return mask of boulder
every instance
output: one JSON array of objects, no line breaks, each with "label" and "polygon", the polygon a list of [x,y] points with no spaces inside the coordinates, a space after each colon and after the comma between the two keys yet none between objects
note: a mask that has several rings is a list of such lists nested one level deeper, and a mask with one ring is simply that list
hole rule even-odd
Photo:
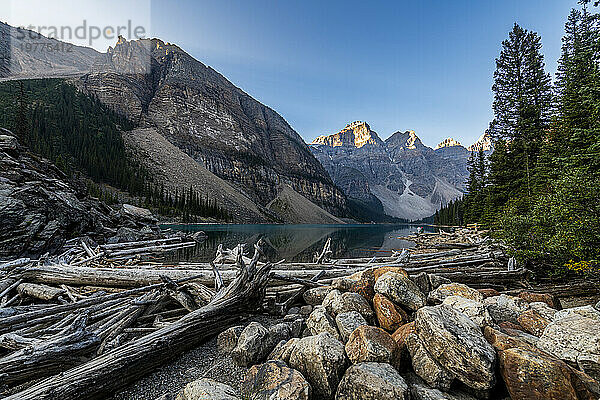
[{"label": "boulder", "polygon": [[306,305],[299,308],[299,314],[303,317],[308,317],[312,311],[313,310],[313,306],[311,305]]},{"label": "boulder", "polygon": [[294,337],[299,337],[302,333],[303,327],[304,329],[305,322],[304,318],[300,317],[290,322],[291,336]]},{"label": "boulder", "polygon": [[548,293],[535,293],[524,291],[519,293],[518,297],[528,303],[541,302],[546,303],[550,307],[554,309],[560,309],[560,302],[552,295]]},{"label": "boulder", "polygon": [[407,278],[409,277],[408,273],[401,267],[397,267],[387,266],[385,267],[378,267],[373,270],[373,277],[374,275],[375,282],[383,275],[388,272],[392,272],[401,274]]},{"label": "boulder", "polygon": [[306,322],[307,327],[309,331],[312,335],[317,335],[324,332],[328,332],[334,337],[339,340],[341,339],[338,331],[336,327],[336,323],[333,318],[329,315],[324,306],[316,306],[313,310]]},{"label": "boulder", "polygon": [[430,285],[430,290],[433,290],[444,284],[448,284],[452,281],[449,279],[436,274],[428,274]]},{"label": "boulder", "polygon": [[447,305],[461,312],[478,325],[483,328],[494,323],[486,308],[483,303],[469,299],[465,297],[453,295],[445,298],[442,304]]},{"label": "boulder", "polygon": [[289,340],[292,336],[291,328],[289,323],[279,323],[270,327],[268,331],[268,334],[263,343],[261,353],[264,357],[273,351],[273,350],[279,342]]},{"label": "boulder", "polygon": [[490,327],[485,328],[485,338],[497,349],[501,374],[513,400],[538,398],[559,399],[595,399],[600,398],[600,385],[587,375],[572,368],[562,361],[555,358],[549,354],[541,351],[535,346],[520,339],[498,331]]},{"label": "boulder", "polygon": [[416,334],[411,332],[406,335],[405,342],[406,347],[410,355],[412,366],[415,373],[429,384],[430,386],[444,390],[450,389],[450,387],[455,377],[452,373],[438,363],[428,351],[427,349]]},{"label": "boulder", "polygon": [[370,305],[366,299],[357,293],[349,292],[342,293],[337,290],[333,290],[327,295],[322,304],[332,316],[351,311],[357,311],[368,321],[372,321],[373,317],[373,311]]},{"label": "boulder", "polygon": [[374,293],[375,277],[373,271],[367,270],[361,277],[359,280],[355,281],[350,289],[350,291],[358,294],[362,296],[370,302],[373,300]]},{"label": "boulder", "polygon": [[175,400],[203,400],[207,399],[216,400],[240,400],[235,394],[237,392],[230,386],[207,378],[203,378],[192,382],[188,384],[176,395]]},{"label": "boulder", "polygon": [[282,360],[272,360],[260,365],[255,365],[247,372],[245,380],[241,383],[243,398],[251,398],[254,400],[309,400],[310,392],[310,386],[301,373],[293,369],[290,369]]},{"label": "boulder", "polygon": [[498,352],[501,375],[513,400],[538,399],[561,400],[578,400],[577,394],[570,381],[570,373],[566,364],[532,351],[519,348],[512,348]]},{"label": "boulder", "polygon": [[429,387],[425,384],[409,384],[410,392],[412,400],[475,400],[475,398],[469,395],[463,393],[457,392],[444,392],[434,388]]},{"label": "boulder", "polygon": [[251,322],[241,333],[236,346],[232,351],[231,356],[234,362],[239,366],[246,367],[258,363],[265,355],[263,344],[267,339],[269,331],[257,322]]},{"label": "boulder", "polygon": [[534,303],[529,303],[529,308],[532,310],[536,311],[538,314],[544,318],[549,321],[553,321],[557,312],[557,310],[550,307],[545,303],[543,302],[532,302]]},{"label": "boulder", "polygon": [[528,304],[523,300],[517,297],[501,294],[503,295],[487,298],[483,301],[489,313],[495,322],[499,324],[504,321],[511,322],[517,324],[519,315],[528,308]]},{"label": "boulder", "polygon": [[430,292],[428,298],[428,302],[436,304],[443,302],[446,297],[451,296],[459,296],[482,303],[484,300],[484,296],[478,291],[463,284],[459,283],[446,283],[448,284],[443,284],[438,287]]},{"label": "boulder", "polygon": [[542,335],[546,327],[549,325],[550,321],[542,316],[540,313],[533,309],[529,309],[520,314],[518,318],[519,323],[525,330],[533,335],[538,337]]},{"label": "boulder", "polygon": [[149,209],[139,207],[128,204],[123,204],[119,212],[123,217],[127,217],[136,220],[152,223],[159,222],[157,220]]},{"label": "boulder", "polygon": [[228,329],[220,333],[217,338],[217,346],[219,351],[223,353],[231,353],[237,345],[240,336],[244,328],[243,326],[236,326]]},{"label": "boulder", "polygon": [[362,325],[353,331],[348,340],[345,347],[346,354],[352,363],[367,362],[380,362],[389,363],[397,367],[401,360],[401,355],[397,344],[389,333],[380,328],[366,325]]},{"label": "boulder", "polygon": [[599,301],[595,304],[594,308],[599,311],[600,311],[600,301]]},{"label": "boulder", "polygon": [[408,321],[408,316],[400,307],[396,307],[393,303],[384,296],[378,293],[373,298],[373,305],[378,322],[380,327],[388,331],[393,332]]},{"label": "boulder", "polygon": [[362,315],[356,311],[352,311],[344,313],[338,314],[335,319],[336,324],[339,332],[342,339],[343,343],[347,343],[348,339],[354,330],[360,326],[368,324]]},{"label": "boulder", "polygon": [[350,291],[355,282],[355,281],[350,279],[346,277],[340,277],[332,280],[331,285],[333,288],[338,290],[342,292]]},{"label": "boulder", "polygon": [[446,305],[431,307],[423,307],[416,312],[415,325],[418,337],[429,353],[441,366],[450,371],[460,381],[469,387],[478,390],[487,390],[493,387],[495,383],[494,369],[495,365],[495,351],[483,336],[481,329],[464,314]]},{"label": "boulder", "polygon": [[600,312],[590,305],[585,306],[576,307],[565,309],[559,311],[554,314],[553,321],[555,321],[574,315],[578,315],[595,320],[600,321]]},{"label": "boulder", "polygon": [[403,325],[400,327],[393,333],[392,337],[396,342],[402,351],[406,346],[405,342],[408,335],[412,333],[416,333],[415,323],[414,321]]},{"label": "boulder", "polygon": [[431,289],[431,286],[428,274],[426,272],[422,272],[409,278],[416,284],[416,285],[422,293],[423,293],[427,296]]},{"label": "boulder", "polygon": [[386,272],[377,279],[375,286],[375,292],[383,295],[392,301],[413,311],[417,310],[425,305],[426,297],[410,279],[404,275],[396,272]]},{"label": "boulder", "polygon": [[546,327],[537,344],[538,348],[551,354],[562,360],[578,365],[579,369],[586,373],[596,380],[600,380],[600,320],[585,317],[574,312],[573,314],[560,319],[556,319]]},{"label": "boulder", "polygon": [[363,362],[354,365],[349,368],[344,375],[338,387],[335,399],[338,400],[398,400],[409,399],[408,386],[404,380],[400,375],[390,364],[373,362]]},{"label": "boulder", "polygon": [[268,357],[268,360],[282,360],[288,365],[291,354],[296,346],[300,340],[299,338],[293,338],[287,341],[282,340],[275,348]]},{"label": "boulder", "polygon": [[478,290],[484,297],[485,298],[497,296],[501,295],[500,294],[496,289],[489,288],[486,288],[482,289],[478,289]]},{"label": "boulder", "polygon": [[303,338],[295,345],[291,355],[289,363],[290,367],[299,371],[304,376],[311,386],[314,398],[329,400],[333,398],[341,378],[345,370],[346,361],[344,345],[329,333],[325,332],[318,335]]},{"label": "boulder", "polygon": [[309,289],[305,293],[304,291],[303,297],[305,301],[308,305],[313,305],[313,306],[322,304],[324,299],[330,291],[335,290],[330,286],[320,286],[322,287],[317,287]]}]

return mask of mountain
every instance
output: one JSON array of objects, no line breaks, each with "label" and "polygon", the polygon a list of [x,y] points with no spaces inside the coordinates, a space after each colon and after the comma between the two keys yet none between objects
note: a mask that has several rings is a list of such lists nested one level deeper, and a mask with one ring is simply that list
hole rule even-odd
[{"label": "mountain", "polygon": [[444,204],[461,196],[467,175],[466,166],[466,156],[462,159],[459,154],[469,154],[466,149],[453,141],[445,141],[445,145],[435,150],[424,145],[414,131],[396,132],[383,142],[366,122],[354,122],[335,134],[319,136],[310,146],[317,159],[324,165],[334,181],[346,194],[350,200],[357,200],[371,204],[374,211],[379,203],[384,213],[393,217],[414,220],[430,216]]},{"label": "mountain", "polygon": [[75,76],[80,76],[88,72],[100,53],[91,48],[77,46],[42,36],[32,31],[13,27],[4,23],[0,22],[0,79],[22,79]]},{"label": "mountain", "polygon": [[[311,153],[302,139],[278,113],[257,101],[237,87],[216,71],[196,60],[177,46],[155,39],[128,41],[120,37],[115,47],[100,55],[89,72],[79,82],[81,89],[95,96],[116,111],[138,124],[140,128],[165,138],[168,142],[219,178],[228,182],[238,191],[263,208],[278,196],[281,185],[287,185],[302,197],[335,215],[343,215],[346,209],[346,197],[334,184],[327,172]],[[168,187],[173,185],[167,177],[164,183]]]},{"label": "mountain", "polygon": [[[2,35],[0,69],[1,77],[9,79],[60,77],[77,86],[79,90],[93,97],[133,122],[137,129],[122,132],[129,151],[152,175],[151,180],[169,191],[193,189],[224,207],[237,222],[269,222],[286,220],[265,207],[280,194],[282,185],[287,185],[299,195],[296,203],[302,199],[335,215],[344,215],[347,211],[346,196],[335,185],[324,168],[314,157],[302,139],[278,113],[254,99],[211,68],[196,60],[177,46],[155,39],[128,41],[120,37],[115,45],[102,54],[88,48],[75,46],[1,24]],[[43,44],[56,51],[27,51]],[[311,222],[320,223],[322,219],[316,218]]]},{"label": "mountain", "polygon": [[488,155],[493,152],[493,148],[494,150],[492,139],[488,132],[483,133],[474,144],[468,147],[469,152],[478,152],[481,148]]}]

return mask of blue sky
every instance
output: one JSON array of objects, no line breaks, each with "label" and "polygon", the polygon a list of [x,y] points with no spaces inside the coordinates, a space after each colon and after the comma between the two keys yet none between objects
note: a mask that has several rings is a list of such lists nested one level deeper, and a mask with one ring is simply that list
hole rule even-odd
[{"label": "blue sky", "polygon": [[[397,130],[414,129],[426,145],[433,146],[449,135],[469,146],[486,128],[491,118],[491,89],[495,58],[514,21],[541,34],[548,71],[554,73],[559,55],[564,23],[570,9],[576,6],[577,0],[431,0],[427,1],[281,0],[132,0],[125,2],[118,0],[63,0],[60,7],[45,7],[45,0],[14,0],[8,3],[8,21],[14,24],[43,23],[79,23],[83,17],[99,25],[111,23],[117,17],[124,19],[129,15],[147,27],[151,35],[180,46],[201,61],[215,69],[258,100],[274,108],[309,142],[317,135],[336,132],[351,121],[366,120],[384,139]],[[94,46],[104,52],[106,44],[100,43]]]},{"label": "blue sky", "polygon": [[426,145],[433,146],[449,135],[469,146],[486,129],[491,118],[492,78],[501,43],[516,22],[541,34],[548,71],[554,73],[559,55],[564,23],[570,9],[576,6],[576,0],[430,1],[287,1],[253,0],[249,1],[203,0],[202,1],[152,2],[152,32],[180,45],[197,58],[216,69],[255,98],[275,109],[308,141],[320,134],[335,132],[353,120],[366,120],[384,139],[397,130],[414,129]]}]

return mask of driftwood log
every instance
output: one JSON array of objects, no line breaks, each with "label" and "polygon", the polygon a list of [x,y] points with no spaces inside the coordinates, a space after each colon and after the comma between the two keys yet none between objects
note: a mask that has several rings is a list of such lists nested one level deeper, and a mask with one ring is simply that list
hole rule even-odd
[{"label": "driftwood log", "polygon": [[90,361],[59,374],[43,380],[22,391],[7,398],[13,400],[34,400],[63,398],[76,399],[92,399],[103,398],[143,376],[168,360],[183,352],[196,346],[209,337],[225,329],[237,321],[245,313],[257,310],[262,302],[270,272],[271,264],[267,264],[257,267],[260,251],[256,251],[251,263],[246,266],[240,253],[238,258],[239,270],[234,280],[215,294],[212,300],[206,305],[171,324],[125,344]]}]

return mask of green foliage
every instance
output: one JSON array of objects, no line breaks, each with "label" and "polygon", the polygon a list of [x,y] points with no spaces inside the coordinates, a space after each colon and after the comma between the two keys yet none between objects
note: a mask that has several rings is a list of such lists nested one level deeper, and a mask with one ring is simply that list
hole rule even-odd
[{"label": "green foliage", "polygon": [[434,217],[434,224],[439,225],[449,225],[460,226],[465,224],[464,207],[464,199],[456,199],[458,200],[452,201],[437,211]]},{"label": "green foliage", "polygon": [[[554,109],[550,105],[547,76],[543,71],[543,59],[539,51],[541,45],[538,36],[515,25],[503,47],[497,66],[494,88],[495,96],[494,106],[495,118],[491,125],[495,150],[489,158],[489,170],[482,197],[476,198],[469,193],[465,198],[465,215],[478,218],[479,222],[493,229],[495,234],[506,241],[520,259],[533,262],[540,274],[564,276],[571,273],[597,275],[600,271],[600,113],[600,17],[589,13],[584,2],[582,10],[573,10],[568,17],[555,90]],[[478,172],[471,160],[469,186],[478,180]]]}]

